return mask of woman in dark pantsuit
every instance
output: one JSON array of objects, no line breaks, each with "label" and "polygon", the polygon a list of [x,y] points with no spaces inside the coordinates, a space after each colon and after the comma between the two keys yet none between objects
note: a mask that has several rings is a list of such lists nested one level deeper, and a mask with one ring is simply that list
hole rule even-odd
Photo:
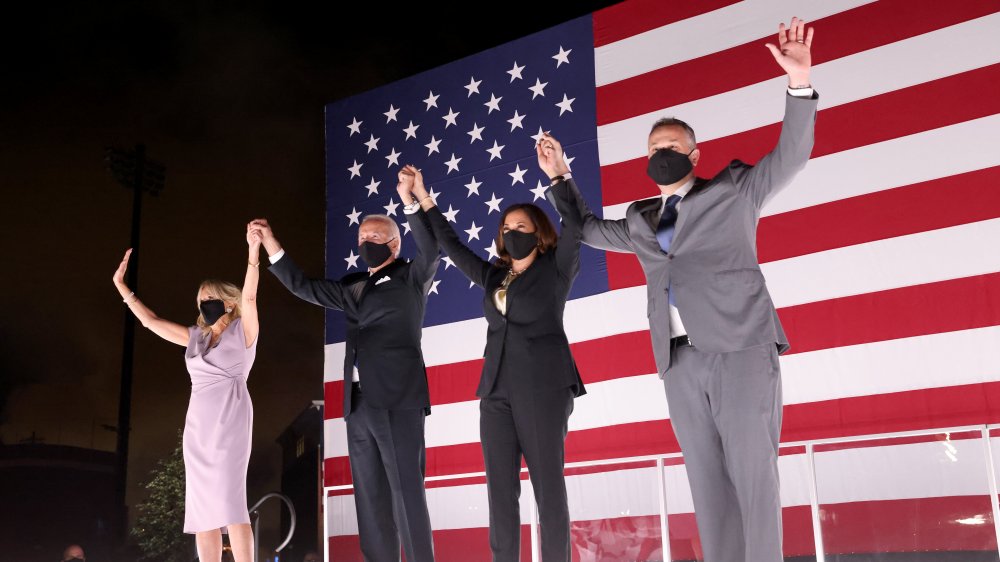
[{"label": "woman in dark pantsuit", "polygon": [[570,561],[570,524],[563,470],[565,436],[575,397],[585,393],[563,326],[563,315],[570,288],[579,271],[580,224],[578,211],[567,209],[560,237],[542,209],[530,204],[513,204],[502,213],[495,243],[499,259],[494,263],[486,262],[463,244],[425,189],[420,172],[408,165],[401,175],[403,202],[412,206],[419,202],[442,249],[469,279],[486,290],[483,306],[488,328],[484,367],[476,394],[480,397],[480,427],[490,508],[490,543],[494,562],[516,562],[520,558],[519,477],[522,454],[527,465],[540,515],[542,557],[545,562]]}]

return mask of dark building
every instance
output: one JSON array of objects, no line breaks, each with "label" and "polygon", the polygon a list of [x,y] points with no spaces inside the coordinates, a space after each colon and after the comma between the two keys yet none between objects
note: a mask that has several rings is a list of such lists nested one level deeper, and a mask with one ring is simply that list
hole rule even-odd
[{"label": "dark building", "polygon": [[[324,421],[323,416],[323,401],[313,401],[280,435],[277,440],[282,449],[281,492],[290,498],[295,508],[297,519],[295,531],[291,541],[281,553],[281,562],[299,562],[308,551],[322,549],[323,528],[321,516],[323,444]],[[282,509],[281,534],[282,539],[287,535],[290,525],[288,512]]]},{"label": "dark building", "polygon": [[0,559],[24,562],[50,562],[60,559],[64,548],[71,543],[81,544],[90,560],[109,560],[117,543],[113,527],[117,512],[115,501],[116,477],[116,458],[113,452],[59,445],[34,444],[0,445]]}]

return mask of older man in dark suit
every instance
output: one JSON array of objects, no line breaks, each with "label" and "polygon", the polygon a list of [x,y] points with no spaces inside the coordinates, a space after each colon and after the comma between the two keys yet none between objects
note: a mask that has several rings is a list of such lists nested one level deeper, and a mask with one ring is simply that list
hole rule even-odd
[{"label": "older man in dark suit", "polygon": [[[421,346],[421,335],[427,296],[439,263],[437,244],[427,227],[411,228],[418,250],[414,261],[398,260],[402,240],[397,223],[386,215],[368,215],[359,226],[359,253],[369,269],[337,280],[307,278],[284,251],[264,218],[250,222],[247,229],[260,231],[271,264],[270,271],[296,296],[313,304],[344,311],[347,323],[344,406],[349,452],[362,553],[367,562],[399,562],[400,538],[408,562],[430,562],[434,560],[431,528],[424,487],[425,462],[424,419],[430,412],[430,402]],[[408,221],[426,220],[422,214],[407,213]]]}]

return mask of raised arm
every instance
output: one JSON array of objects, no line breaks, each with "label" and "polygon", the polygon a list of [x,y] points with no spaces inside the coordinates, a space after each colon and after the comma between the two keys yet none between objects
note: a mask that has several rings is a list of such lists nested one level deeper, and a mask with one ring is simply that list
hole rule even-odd
[{"label": "raised arm", "polygon": [[414,179],[414,173],[420,173],[413,167],[408,165],[399,172],[397,190],[404,206],[404,213],[417,247],[417,253],[410,271],[417,283],[424,285],[425,293],[430,289],[432,283],[440,262],[440,253],[439,248],[425,213],[421,213],[419,207],[415,211],[408,210],[414,202],[412,191]]},{"label": "raised arm", "polygon": [[253,229],[247,233],[247,240],[249,249],[247,270],[242,290],[241,315],[246,347],[250,348],[256,339],[259,332],[259,318],[257,306],[257,293],[259,281],[260,249],[263,237],[259,229]]},{"label": "raised arm", "polygon": [[461,271],[474,283],[481,287],[485,285],[487,273],[493,266],[481,258],[462,243],[457,234],[437,207],[433,199],[428,193],[423,183],[422,174],[412,166],[408,166],[409,172],[413,174],[412,197],[419,201],[422,209],[438,244]]},{"label": "raised arm", "polygon": [[580,271],[580,245],[582,238],[582,220],[579,209],[575,205],[576,199],[568,194],[569,188],[568,184],[574,180],[569,179],[553,184],[546,193],[546,198],[556,209],[562,220],[562,226],[556,250],[556,258],[558,270],[563,276],[572,281]]},{"label": "raised arm", "polygon": [[343,311],[344,305],[344,293],[343,288],[339,282],[325,279],[309,279],[303,273],[284,251],[274,235],[266,219],[255,219],[248,224],[248,232],[252,229],[257,229],[262,235],[262,244],[267,252],[272,265],[269,269],[287,289],[299,298],[318,305]]},{"label": "raised arm", "polygon": [[124,280],[132,250],[128,249],[125,253],[124,257],[113,277],[113,282],[132,313],[137,317],[144,327],[150,329],[153,333],[170,342],[187,347],[189,338],[189,333],[187,327],[158,317],[154,312],[143,303],[138,298],[129,288]]},{"label": "raised arm", "polygon": [[[818,101],[818,96],[812,91],[810,82],[811,50],[814,28],[806,29],[804,21],[793,18],[789,27],[779,23],[778,45],[766,44],[776,61],[788,75],[789,93],[786,97],[786,109],[777,146],[752,167],[736,163],[729,168],[730,174],[740,193],[750,198],[758,209],[762,208],[777,192],[789,185],[796,174],[804,168],[810,156],[814,141],[814,126]],[[800,91],[809,92],[806,96],[792,95]]]},{"label": "raised arm", "polygon": [[[578,216],[580,235],[583,243],[599,249],[620,252],[634,253],[634,249],[632,245],[626,220],[605,220],[597,218],[591,211],[573,181],[565,181],[565,176],[570,173],[564,159],[561,144],[553,137],[547,133],[542,136],[536,147],[540,169],[554,182],[546,194],[547,199],[553,204],[565,223],[574,210]],[[560,184],[564,184],[564,188],[553,189]]]},{"label": "raised arm", "polygon": [[552,183],[546,193],[546,198],[553,206],[560,216],[562,224],[559,241],[556,248],[556,258],[558,270],[563,276],[572,281],[580,271],[579,249],[582,236],[583,218],[578,202],[568,190],[567,183],[574,180],[565,178],[568,168],[565,163],[562,146],[554,137],[545,133],[536,145],[536,151],[540,167],[549,176]]}]

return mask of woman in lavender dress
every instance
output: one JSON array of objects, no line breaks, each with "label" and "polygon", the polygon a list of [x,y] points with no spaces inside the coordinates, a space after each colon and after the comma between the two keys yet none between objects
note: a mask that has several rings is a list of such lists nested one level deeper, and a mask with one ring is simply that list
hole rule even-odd
[{"label": "woman in lavender dress", "polygon": [[260,235],[257,231],[248,233],[249,259],[243,290],[229,283],[211,280],[201,283],[197,297],[199,314],[196,326],[187,327],[158,317],[130,291],[124,280],[131,249],[127,251],[113,279],[126,304],[145,327],[164,339],[187,348],[185,357],[192,384],[192,392],[186,419],[183,441],[186,487],[184,532],[195,534],[199,558],[203,562],[220,561],[222,556],[222,529],[227,529],[236,562],[252,562],[253,540],[246,500],[246,475],[251,449],[252,407],[246,381],[254,359],[259,328],[256,295],[259,278],[259,261]]}]

